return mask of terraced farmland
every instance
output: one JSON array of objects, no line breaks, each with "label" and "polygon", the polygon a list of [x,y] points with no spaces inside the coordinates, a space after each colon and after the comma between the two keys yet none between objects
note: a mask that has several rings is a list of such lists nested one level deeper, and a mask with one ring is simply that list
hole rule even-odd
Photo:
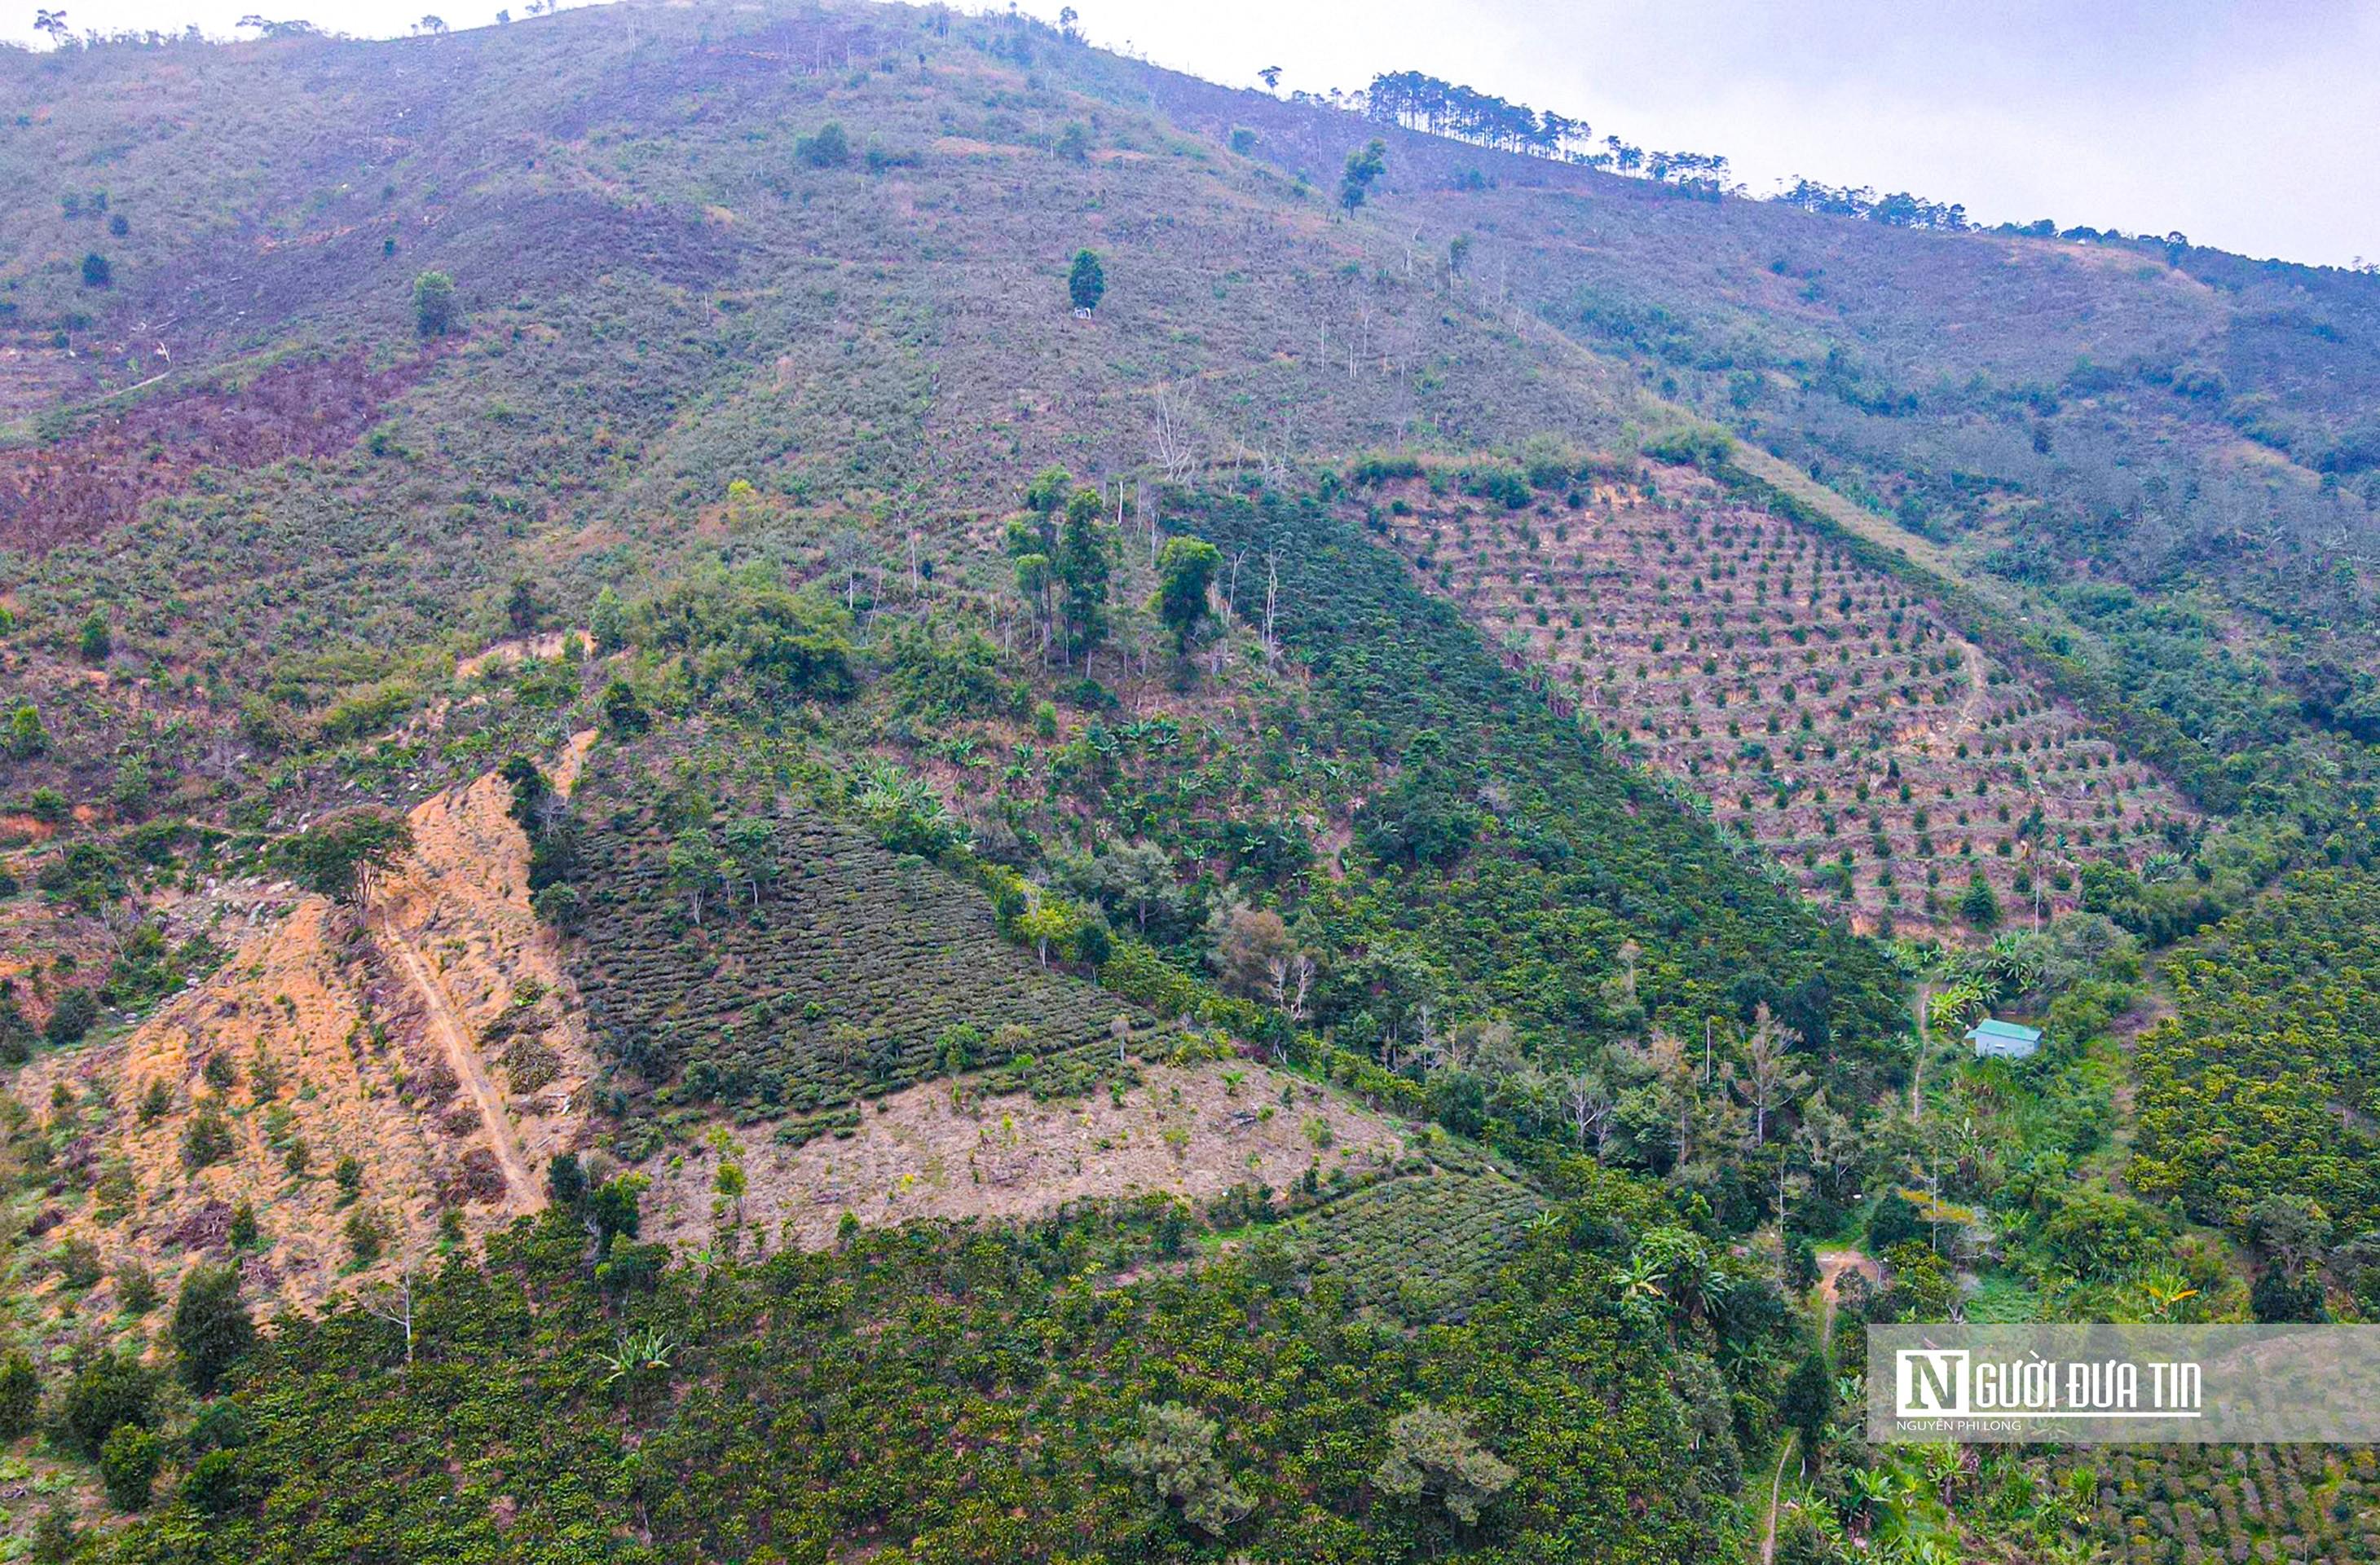
[{"label": "terraced farmland", "polygon": [[669,877],[669,833],[637,771],[633,759],[600,747],[588,770],[577,877],[587,909],[568,952],[599,1044],[653,1087],[656,1104],[718,1105],[757,1115],[795,1115],[787,1136],[850,1122],[853,1103],[936,1074],[993,1066],[1018,1087],[1081,1091],[1117,1060],[1116,1018],[1142,1035],[1155,1024],[1089,984],[1036,969],[1030,953],[1003,940],[983,894],[925,859],[895,855],[861,830],[788,795],[765,807],[776,829],[778,873],[751,892],[740,883],[716,897],[698,923]]},{"label": "terraced farmland", "polygon": [[2160,1447],[2114,1450],[2085,1461],[2098,1478],[2093,1520],[2107,1546],[2107,1558],[2133,1565],[2215,1565],[2220,1561],[2348,1561],[2380,1557],[2380,1467],[2370,1450],[2283,1445],[2233,1448]]},{"label": "terraced farmland", "polygon": [[1342,1276],[1358,1299],[1420,1321],[1458,1309],[1520,1245],[1527,1222],[1545,1204],[1526,1187],[1492,1171],[1440,1170],[1372,1183],[1328,1206],[1298,1225],[1307,1265]]},{"label": "terraced farmland", "polygon": [[1958,637],[1920,598],[1790,521],[1732,503],[1709,480],[1684,469],[1653,468],[1651,482],[1602,482],[1521,508],[1420,479],[1387,484],[1374,496],[1378,516],[1415,571],[1479,622],[1515,668],[1535,668],[1560,711],[1578,713],[1706,799],[1724,832],[1766,850],[1806,896],[1840,906],[1861,929],[1949,935],[2076,905],[2082,861],[2110,858],[2138,869],[2187,843],[2197,816],[2161,777],[2098,734],[2080,711]]}]

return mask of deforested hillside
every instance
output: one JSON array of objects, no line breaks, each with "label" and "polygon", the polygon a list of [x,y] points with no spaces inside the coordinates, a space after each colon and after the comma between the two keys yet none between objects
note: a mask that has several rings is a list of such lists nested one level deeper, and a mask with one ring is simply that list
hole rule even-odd
[{"label": "deforested hillside", "polygon": [[2196,811],[2071,703],[1979,650],[1904,583],[1877,573],[1790,519],[1736,503],[1692,469],[1656,470],[1642,484],[1588,484],[1531,506],[1517,472],[1489,465],[1379,483],[1366,500],[1425,582],[1456,601],[1512,658],[1542,671],[1550,699],[1615,736],[1704,799],[1721,830],[1772,853],[1804,892],[1847,907],[1865,928],[1992,931],[2007,916],[2073,912],[2085,893],[2077,870],[2086,861],[2141,870],[2154,855],[2174,864],[2195,838]]},{"label": "deforested hillside", "polygon": [[[628,3],[374,42],[272,21],[250,42],[99,37],[0,55],[0,1551],[40,1559],[1349,1560],[2373,1558],[2369,1463],[2315,1447],[2278,1458],[1869,1446],[1862,1328],[1888,1321],[2365,1319],[2380,1304],[2357,962],[2373,882],[2371,279],[2102,234],[1918,229],[1477,144],[1396,95],[1286,99],[1172,75],[1024,16],[881,5]],[[1985,1015],[2040,1029],[2034,1055],[1978,1060],[1961,1036]]]}]

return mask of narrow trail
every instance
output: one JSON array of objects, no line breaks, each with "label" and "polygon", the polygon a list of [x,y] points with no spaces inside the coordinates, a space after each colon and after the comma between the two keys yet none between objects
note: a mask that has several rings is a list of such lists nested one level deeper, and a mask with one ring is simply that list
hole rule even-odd
[{"label": "narrow trail", "polygon": [[1968,693],[1962,700],[1957,727],[1953,731],[1954,736],[1975,733],[1980,723],[1981,709],[1987,697],[1987,677],[1981,651],[1974,644],[1962,638],[1961,643],[1969,685]]},{"label": "narrow trail", "polygon": [[536,1211],[542,1204],[513,1125],[459,1016],[430,965],[387,917],[376,923],[382,948],[396,959],[425,1004],[430,1025],[439,1036],[451,1069],[473,1101],[505,1180],[508,1207],[518,1212]]},{"label": "narrow trail", "polygon": [[1872,1278],[1874,1274],[1866,1255],[1856,1249],[1820,1252],[1816,1257],[1820,1275],[1818,1287],[1822,1304],[1821,1341],[1830,1338],[1832,1318],[1836,1307],[1838,1281],[1843,1272],[1855,1269]]},{"label": "narrow trail", "polygon": [[1767,1502],[1766,1522],[1760,1557],[1762,1565],[1773,1565],[1777,1537],[1777,1524],[1781,1491],[1782,1474],[1787,1462],[1793,1452],[1798,1438],[1795,1432],[1788,1430],[1772,1477],[1771,1492]]}]

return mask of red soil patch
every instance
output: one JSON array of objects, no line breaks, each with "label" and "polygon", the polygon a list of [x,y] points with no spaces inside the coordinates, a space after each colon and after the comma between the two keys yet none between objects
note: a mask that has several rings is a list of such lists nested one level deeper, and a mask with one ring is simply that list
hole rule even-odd
[{"label": "red soil patch", "polygon": [[365,431],[385,404],[427,370],[427,356],[384,370],[371,370],[359,353],[343,358],[278,365],[236,391],[216,383],[140,403],[56,440],[0,451],[0,545],[38,554],[61,543],[90,539],[132,519],[149,498],[179,491],[200,468],[253,469],[293,457],[321,456],[346,448]]}]

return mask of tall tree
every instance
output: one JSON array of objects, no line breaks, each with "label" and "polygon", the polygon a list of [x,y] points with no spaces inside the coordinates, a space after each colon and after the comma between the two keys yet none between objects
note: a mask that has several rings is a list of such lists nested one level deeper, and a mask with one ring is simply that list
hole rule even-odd
[{"label": "tall tree", "polygon": [[1199,540],[1178,538],[1167,540],[1159,557],[1160,587],[1151,602],[1173,637],[1177,655],[1186,656],[1197,632],[1208,615],[1208,597],[1221,557],[1215,546]]},{"label": "tall tree", "polygon": [[1385,143],[1376,137],[1365,147],[1349,152],[1344,165],[1339,194],[1340,203],[1350,216],[1367,200],[1370,188],[1385,171]]},{"label": "tall tree", "polygon": [[1754,1115],[1754,1146],[1765,1145],[1767,1117],[1775,1109],[1807,1087],[1812,1078],[1791,1059],[1786,1030],[1773,1020],[1764,1005],[1756,1013],[1755,1025],[1744,1045],[1745,1068],[1731,1085]]},{"label": "tall tree", "polygon": [[274,856],[302,887],[334,900],[358,906],[369,905],[374,879],[413,848],[411,827],[401,814],[376,807],[364,807],[330,816],[278,845]]},{"label": "tall tree", "polygon": [[1061,594],[1068,655],[1082,656],[1096,649],[1107,635],[1111,529],[1101,522],[1103,506],[1098,491],[1081,487],[1068,500],[1052,562]]},{"label": "tall tree", "polygon": [[665,860],[669,882],[686,897],[692,921],[698,927],[707,897],[733,869],[732,861],[722,855],[708,829],[696,824],[685,828],[673,842]]},{"label": "tall tree", "polygon": [[1102,262],[1094,251],[1084,248],[1076,252],[1071,264],[1068,278],[1069,297],[1075,310],[1087,315],[1094,311],[1103,297],[1106,285]]}]

